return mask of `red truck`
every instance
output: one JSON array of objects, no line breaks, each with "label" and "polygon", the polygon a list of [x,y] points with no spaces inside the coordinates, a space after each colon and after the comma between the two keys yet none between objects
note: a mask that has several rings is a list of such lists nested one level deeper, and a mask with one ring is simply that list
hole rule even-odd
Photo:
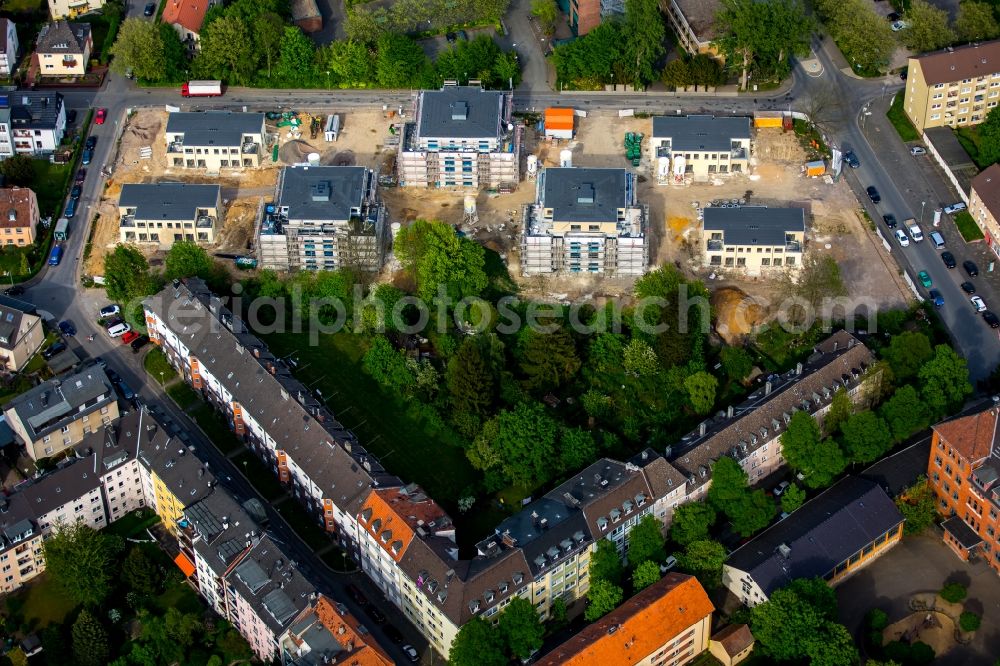
[{"label": "red truck", "polygon": [[182,84],[181,93],[183,97],[213,97],[222,95],[222,81],[190,81]]}]

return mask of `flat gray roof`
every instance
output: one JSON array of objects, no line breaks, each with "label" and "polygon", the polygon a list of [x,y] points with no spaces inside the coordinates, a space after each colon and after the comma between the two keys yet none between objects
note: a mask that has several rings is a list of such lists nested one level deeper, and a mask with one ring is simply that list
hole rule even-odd
[{"label": "flat gray roof", "polygon": [[346,221],[350,219],[352,208],[360,208],[365,195],[365,181],[367,168],[358,166],[292,166],[283,168],[281,188],[278,194],[278,207],[289,207],[287,218],[291,220],[325,220]]},{"label": "flat gray roof", "polygon": [[557,167],[544,169],[540,176],[543,208],[552,208],[554,221],[604,222],[617,220],[617,210],[629,206],[627,191],[627,173],[625,169],[611,168],[590,168]]},{"label": "flat gray roof", "polygon": [[6,410],[14,410],[22,421],[37,435],[56,421],[71,417],[76,418],[81,406],[103,395],[111,395],[112,391],[107,377],[102,369],[95,365],[73,375],[47,381],[14,399],[6,406]]},{"label": "flat gray roof", "polygon": [[802,208],[771,208],[760,206],[743,206],[734,208],[720,207],[709,207],[704,209],[704,231],[722,231],[725,243],[729,245],[783,245],[785,241],[785,233],[794,231],[801,232],[805,231],[804,212]]},{"label": "flat gray roof", "polygon": [[750,117],[718,117],[710,115],[692,115],[690,116],[657,116],[653,118],[653,138],[671,138],[674,151],[730,151],[732,139],[749,139],[751,135]]},{"label": "flat gray roof", "polygon": [[220,196],[220,186],[208,184],[166,183],[156,183],[152,184],[123,184],[118,206],[136,208],[135,218],[142,220],[194,220],[196,208],[213,208],[218,205]]},{"label": "flat gray roof", "polygon": [[261,134],[264,123],[264,113],[246,113],[223,111],[210,111],[206,112],[175,112],[169,114],[165,133],[184,133],[184,143],[195,146],[240,146],[244,134]]},{"label": "flat gray roof", "polygon": [[504,93],[499,91],[487,91],[471,86],[447,86],[439,91],[422,91],[418,123],[418,135],[422,138],[497,138],[500,133],[500,123]]}]

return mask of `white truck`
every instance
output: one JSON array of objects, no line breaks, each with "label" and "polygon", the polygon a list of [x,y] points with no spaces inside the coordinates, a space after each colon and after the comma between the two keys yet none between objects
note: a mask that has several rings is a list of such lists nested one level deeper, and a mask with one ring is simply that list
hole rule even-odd
[{"label": "white truck", "polygon": [[910,218],[904,221],[904,225],[908,231],[910,236],[914,242],[921,242],[924,238],[922,231],[914,218]]}]

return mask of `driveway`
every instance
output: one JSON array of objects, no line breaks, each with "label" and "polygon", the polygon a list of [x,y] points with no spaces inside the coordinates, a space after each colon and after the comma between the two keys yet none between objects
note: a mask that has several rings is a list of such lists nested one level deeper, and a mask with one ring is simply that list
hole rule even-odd
[{"label": "driveway", "polygon": [[531,0],[513,0],[508,11],[503,20],[507,30],[507,35],[498,38],[499,45],[505,50],[515,48],[522,68],[522,80],[516,91],[524,93],[542,93],[551,91],[550,76],[550,67],[544,55],[548,45],[547,39],[539,32],[537,22],[531,18]]},{"label": "driveway", "polygon": [[912,593],[939,590],[945,582],[960,582],[968,586],[967,608],[981,614],[983,618],[982,626],[971,645],[957,647],[946,655],[938,657],[934,663],[945,666],[992,666],[1000,652],[1000,577],[981,561],[970,564],[962,561],[942,542],[940,528],[934,527],[923,535],[916,537],[907,537],[888,553],[838,586],[837,591],[840,619],[861,644],[864,615],[875,606],[888,613],[890,622],[898,621],[909,612],[908,601]]}]

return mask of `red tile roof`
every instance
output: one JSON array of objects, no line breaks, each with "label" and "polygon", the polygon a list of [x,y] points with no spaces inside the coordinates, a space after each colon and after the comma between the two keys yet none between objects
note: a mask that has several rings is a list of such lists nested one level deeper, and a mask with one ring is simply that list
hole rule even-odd
[{"label": "red tile roof", "polygon": [[359,521],[366,531],[373,535],[386,552],[396,561],[400,561],[418,530],[427,534],[438,533],[438,527],[453,529],[450,519],[441,507],[431,499],[418,487],[411,486],[381,490],[371,492],[360,510]]},{"label": "red tile roof", "polygon": [[987,409],[976,414],[955,418],[932,426],[942,440],[958,452],[966,461],[973,462],[989,456],[997,435],[998,415],[999,408],[992,406]]},{"label": "red tile roof", "polygon": [[313,612],[319,621],[341,645],[346,652],[338,657],[332,664],[349,664],[353,666],[391,666],[395,663],[384,650],[375,642],[371,634],[366,631],[362,633],[359,629],[360,623],[352,614],[341,615],[330,600],[325,595],[320,595]]},{"label": "red tile roof", "polygon": [[613,611],[566,641],[538,661],[539,666],[632,666],[649,656],[689,628],[712,614],[714,608],[703,588],[693,576],[671,572],[658,582],[637,594]]},{"label": "red tile roof", "polygon": [[170,24],[177,24],[194,33],[199,33],[209,6],[209,0],[166,0],[167,2],[162,14],[162,22]]}]

